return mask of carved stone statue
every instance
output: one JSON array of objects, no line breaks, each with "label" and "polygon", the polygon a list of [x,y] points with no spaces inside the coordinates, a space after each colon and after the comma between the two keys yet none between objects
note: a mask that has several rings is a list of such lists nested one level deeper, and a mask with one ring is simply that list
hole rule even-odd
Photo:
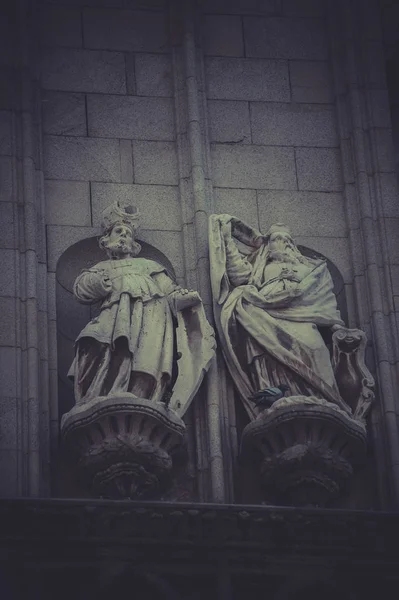
[{"label": "carved stone statue", "polygon": [[97,490],[104,490],[117,482],[121,495],[137,497],[156,487],[159,481],[154,481],[154,471],[171,471],[171,461],[167,449],[180,444],[185,427],[182,418],[197,390],[214,354],[213,330],[207,322],[201,300],[197,292],[184,289],[173,281],[162,264],[138,256],[142,246],[135,240],[140,216],[134,207],[123,207],[114,203],[103,212],[101,245],[109,258],[80,273],[75,282],[74,293],[81,303],[101,302],[100,312],[81,332],[76,341],[76,355],[68,375],[74,379],[76,407],[62,418],[62,432],[70,447],[78,445],[75,438],[83,432],[92,442],[79,459],[97,482]]},{"label": "carved stone statue", "polygon": [[[243,447],[249,442],[259,446],[265,455],[265,447],[272,448],[274,438],[287,441],[294,431],[293,423],[308,419],[307,426],[302,422],[303,432],[310,431],[309,419],[328,420],[344,419],[347,426],[363,448],[365,431],[362,420],[371,402],[373,381],[362,360],[353,360],[360,347],[364,350],[364,333],[357,330],[347,330],[337,309],[332,280],[324,260],[304,257],[295,244],[288,227],[282,224],[272,225],[265,236],[231,215],[212,215],[210,219],[210,259],[215,318],[220,341],[227,366],[249,417],[257,422],[248,424],[243,436]],[[320,474],[311,474],[314,449],[310,440],[299,429],[296,447],[297,462],[293,461],[292,444],[271,450],[272,459],[266,457],[262,467],[265,480],[277,464],[287,467],[288,463],[280,453],[289,450],[291,463],[299,471],[299,463],[306,466],[310,479],[320,480]],[[280,397],[265,411],[263,403],[254,404],[253,395],[280,386],[289,390],[285,399]],[[327,347],[319,331],[319,327],[329,327],[333,333],[334,356],[332,361]],[[290,423],[282,438],[275,435],[284,420]],[[339,487],[330,477],[322,486],[331,490]],[[336,380],[335,371],[339,372],[344,386]],[[351,469],[351,465],[341,466],[346,475]],[[288,468],[292,487],[294,477]],[[346,384],[352,387],[343,393]]]}]

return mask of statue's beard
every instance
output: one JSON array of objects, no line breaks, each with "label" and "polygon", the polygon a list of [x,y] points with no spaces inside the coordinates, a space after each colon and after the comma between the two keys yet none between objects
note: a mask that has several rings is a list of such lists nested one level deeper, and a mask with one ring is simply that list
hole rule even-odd
[{"label": "statue's beard", "polygon": [[125,240],[120,238],[112,242],[108,241],[105,247],[108,255],[113,258],[119,258],[128,255],[134,254],[132,244],[130,244]]},{"label": "statue's beard", "polygon": [[299,251],[286,247],[287,248],[270,251],[269,256],[270,261],[287,263],[294,264],[301,261],[299,259],[300,255]]}]

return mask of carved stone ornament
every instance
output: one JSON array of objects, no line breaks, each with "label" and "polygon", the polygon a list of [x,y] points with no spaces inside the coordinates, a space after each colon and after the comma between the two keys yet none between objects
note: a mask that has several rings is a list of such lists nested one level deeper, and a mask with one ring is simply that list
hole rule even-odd
[{"label": "carved stone ornament", "polygon": [[[332,280],[324,260],[305,257],[296,246],[288,227],[282,224],[274,224],[265,235],[230,215],[212,215],[210,219],[210,247],[211,273],[215,320],[225,361],[250,420],[243,432],[241,443],[242,458],[253,457],[251,449],[256,448],[262,457],[260,472],[266,498],[274,503],[300,505],[322,505],[330,503],[341,492],[358,464],[364,459],[366,452],[366,429],[364,420],[373,400],[373,379],[364,362],[366,338],[363,332],[346,328],[337,309]],[[331,328],[333,353],[332,359],[318,327]]]},{"label": "carved stone ornament", "polygon": [[135,239],[140,218],[134,207],[124,207],[114,203],[103,212],[101,245],[109,258],[82,272],[77,278],[74,287],[75,296],[82,303],[102,302],[100,312],[82,331],[77,338],[75,358],[68,375],[73,379],[76,405],[62,418],[61,431],[63,442],[76,462],[79,472],[96,496],[119,498],[158,497],[171,479],[173,453],[184,443],[185,426],[182,417],[190,405],[214,356],[215,344],[213,330],[207,321],[198,292],[186,290],[175,284],[161,264],[149,259],[137,257],[141,247]]}]

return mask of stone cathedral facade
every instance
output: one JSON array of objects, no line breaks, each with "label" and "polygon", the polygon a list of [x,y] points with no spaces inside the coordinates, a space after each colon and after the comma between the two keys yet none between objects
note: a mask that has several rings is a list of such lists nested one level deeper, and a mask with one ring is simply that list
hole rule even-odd
[{"label": "stone cathedral facade", "polygon": [[[395,597],[398,588],[399,484],[399,153],[399,9],[385,0],[16,0],[0,6],[0,275],[0,596],[9,599],[136,597],[142,599],[287,600],[341,597],[345,600]],[[288,403],[286,430],[276,423],[258,431],[259,416],[243,403],[226,357],[217,321],[209,217],[232,215],[246,237],[245,223],[265,235],[276,222],[290,230],[301,255],[314,264],[326,263],[341,319],[353,338],[323,335],[345,405],[326,414],[324,398],[300,412]],[[176,345],[181,377],[190,389],[186,406],[172,396],[161,396],[165,406],[155,416],[147,401],[138,410],[143,417],[136,434],[153,444],[162,437],[155,459],[141,463],[130,444],[136,417],[126,409],[110,413],[106,425],[87,413],[74,422],[74,386],[67,374],[75,357],[75,339],[86,325],[99,319],[99,306],[76,302],[74,282],[80,273],[106,260],[97,240],[105,232],[104,209],[133,204],[141,216],[136,238],[144,256],[173,284],[172,294],[198,292],[203,304],[193,320],[173,316]],[[129,445],[116,476],[108,449],[106,467],[97,468],[97,445],[110,438],[113,451]],[[291,448],[313,448],[304,467]],[[243,338],[239,331],[233,346],[239,353]],[[197,360],[198,374],[183,370]],[[229,220],[219,219],[220,232]]]}]

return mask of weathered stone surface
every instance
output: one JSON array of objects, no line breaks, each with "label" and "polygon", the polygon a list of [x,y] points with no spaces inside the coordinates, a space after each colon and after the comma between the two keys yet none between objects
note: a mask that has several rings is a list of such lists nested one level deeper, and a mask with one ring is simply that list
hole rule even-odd
[{"label": "weathered stone surface", "polygon": [[88,97],[88,111],[89,135],[93,136],[151,140],[174,140],[174,124],[173,101],[168,98],[144,98],[128,96],[124,97],[114,96],[93,95]]},{"label": "weathered stone surface", "polygon": [[79,180],[85,181],[90,180],[118,182],[120,178],[120,159],[119,144],[117,140],[96,139],[58,136],[46,136],[44,144],[45,170],[45,176],[50,179]]},{"label": "weathered stone surface", "polygon": [[333,103],[333,97],[330,67],[328,61],[304,61],[290,60],[289,64],[292,99],[294,102],[325,103]]},{"label": "weathered stone surface", "polygon": [[114,184],[108,184],[93,182],[91,186],[92,194],[93,226],[99,226],[101,221],[101,213],[109,204],[110,200],[118,201],[124,205],[131,201],[139,210],[143,229],[166,230],[173,230],[180,229],[181,225],[181,218],[177,187],[158,185]]},{"label": "weathered stone surface", "polygon": [[178,168],[177,161],[176,146],[174,142],[165,142],[133,141],[134,178],[136,183],[143,184],[177,185],[178,181]]},{"label": "weathered stone surface", "polygon": [[224,0],[202,0],[201,4],[205,13],[217,13],[221,14],[225,13],[234,14],[261,14],[265,15],[274,14],[280,10],[280,0],[262,0],[262,3],[257,0],[230,0],[228,3]]},{"label": "weathered stone surface", "polygon": [[120,50],[146,52],[164,52],[168,50],[167,19],[166,13],[145,11],[122,10],[86,9],[84,13],[85,43],[87,47],[97,49]]},{"label": "weathered stone surface", "polygon": [[314,19],[274,18],[244,17],[244,32],[246,48],[246,57],[316,60],[326,60],[328,56],[327,41],[323,21]]},{"label": "weathered stone surface", "polygon": [[297,236],[321,236],[332,237],[345,236],[347,232],[346,222],[342,195],[338,193],[287,191],[265,191],[261,190],[257,192],[260,227],[262,231],[266,231],[272,222],[285,222]]},{"label": "weathered stone surface", "polygon": [[47,232],[48,264],[48,270],[55,273],[58,260],[66,249],[72,245],[84,239],[95,236],[98,236],[98,228],[90,227],[63,226],[47,225]]},{"label": "weathered stone surface", "polygon": [[373,126],[380,128],[391,128],[391,111],[389,103],[389,98],[387,89],[371,89],[369,92],[370,104]]},{"label": "weathered stone surface", "polygon": [[133,183],[133,165],[132,144],[132,140],[126,140],[122,139],[119,141],[120,147],[121,173],[121,183]]},{"label": "weathered stone surface", "polygon": [[253,100],[278,101],[290,101],[290,96],[288,70],[287,62],[271,60],[254,60],[235,58],[207,58],[206,63],[206,73],[208,97],[214,99]]},{"label": "weathered stone surface", "polygon": [[0,248],[7,248],[11,249],[16,247],[17,240],[15,239],[14,222],[14,216],[16,213],[14,204],[9,202],[5,202],[1,204],[0,232]]},{"label": "weathered stone surface", "polygon": [[256,190],[245,189],[219,188],[215,187],[213,191],[214,197],[214,202],[215,210],[222,214],[231,214],[236,216],[246,222],[253,223],[255,227],[259,227],[258,210],[257,205]]},{"label": "weathered stone surface", "polygon": [[50,225],[66,225],[87,226],[91,226],[90,193],[89,183],[84,181],[73,181],[45,180],[45,187],[46,213],[46,223]]},{"label": "weathered stone surface", "polygon": [[291,189],[296,189],[296,180],[294,158],[294,151],[290,148],[254,146],[234,146],[218,144],[212,144],[212,151],[213,177],[215,186],[223,187],[246,188]]},{"label": "weathered stone surface", "polygon": [[[12,348],[0,348],[0,361],[2,372],[2,380],[0,402],[0,446],[1,450],[16,450],[18,446],[18,408],[17,410],[18,399],[15,397],[16,393],[16,371],[17,367],[15,358],[16,350]],[[7,390],[14,389],[13,396],[9,396]]]},{"label": "weathered stone surface", "polygon": [[[169,97],[173,96],[173,91],[172,68],[170,56],[157,54],[135,54],[135,61],[136,94],[144,96],[164,96]],[[127,75],[129,81],[129,72],[128,68]]]},{"label": "weathered stone surface", "polygon": [[16,270],[16,255],[14,250],[10,249],[0,249],[0,263],[2,267],[1,271],[0,290],[0,296],[14,296],[16,293],[17,273]]},{"label": "weathered stone surface", "polygon": [[203,23],[203,42],[204,52],[206,55],[221,56],[228,56],[239,57],[244,56],[244,49],[242,23],[240,16],[226,15],[205,15]]},{"label": "weathered stone surface", "polygon": [[176,277],[184,277],[184,255],[182,243],[181,231],[170,231],[150,230],[142,228],[140,231],[139,239],[144,241],[154,246],[162,252],[171,262],[175,271]]},{"label": "weathered stone surface", "polygon": [[350,258],[349,242],[347,237],[327,237],[305,236],[297,235],[295,240],[298,245],[303,245],[320,253],[327,258],[332,261],[335,265],[339,269],[345,283],[351,283],[353,280],[353,270]]},{"label": "weathered stone surface", "polygon": [[16,299],[11,297],[0,297],[0,346],[14,346],[16,343],[16,329],[17,323],[16,306]]},{"label": "weathered stone surface", "polygon": [[82,35],[81,12],[78,8],[65,6],[54,6],[48,5],[41,6],[40,15],[40,23],[41,27],[40,34],[40,41],[42,45],[60,46],[69,47],[82,47]]},{"label": "weathered stone surface", "polygon": [[12,138],[11,127],[11,112],[0,110],[0,154],[5,155],[10,155],[11,153]]},{"label": "weathered stone surface", "polygon": [[250,112],[249,109],[249,103],[244,101],[238,101],[208,100],[208,111],[211,141],[218,142],[251,143]]},{"label": "weathered stone surface", "polygon": [[395,172],[395,152],[393,144],[392,130],[387,128],[382,128],[378,129],[375,129],[374,133],[375,137],[375,148],[379,170],[382,172]]},{"label": "weathered stone surface", "polygon": [[126,94],[125,67],[123,53],[91,50],[60,48],[44,48],[42,56],[42,85],[46,89],[81,92],[95,92],[111,94]]},{"label": "weathered stone surface", "polygon": [[18,484],[18,455],[16,450],[1,449],[0,452],[0,471],[3,475],[0,479],[0,497],[7,498],[14,498],[18,496],[20,492]]},{"label": "weathered stone surface", "polygon": [[389,218],[385,219],[385,223],[388,245],[390,260],[393,264],[399,264],[399,218]]},{"label": "weathered stone surface", "polygon": [[42,114],[43,132],[56,135],[68,135],[85,136],[87,132],[85,100],[84,94],[48,91],[43,90],[42,95]]},{"label": "weathered stone surface", "polygon": [[13,191],[12,157],[10,156],[0,156],[0,202],[9,202],[14,200]]},{"label": "weathered stone surface", "polygon": [[338,146],[334,109],[329,107],[317,106],[310,104],[286,104],[251,102],[251,126],[253,143],[258,144],[286,146],[310,146],[331,147]]},{"label": "weathered stone surface", "polygon": [[325,12],[326,5],[324,2],[320,2],[320,0],[282,0],[283,13],[288,16],[311,17],[318,17],[322,16]]},{"label": "weathered stone surface", "polygon": [[340,153],[338,149],[328,148],[296,148],[295,150],[298,180],[298,186],[300,190],[324,191],[340,191],[342,188],[342,178],[340,157]]}]

